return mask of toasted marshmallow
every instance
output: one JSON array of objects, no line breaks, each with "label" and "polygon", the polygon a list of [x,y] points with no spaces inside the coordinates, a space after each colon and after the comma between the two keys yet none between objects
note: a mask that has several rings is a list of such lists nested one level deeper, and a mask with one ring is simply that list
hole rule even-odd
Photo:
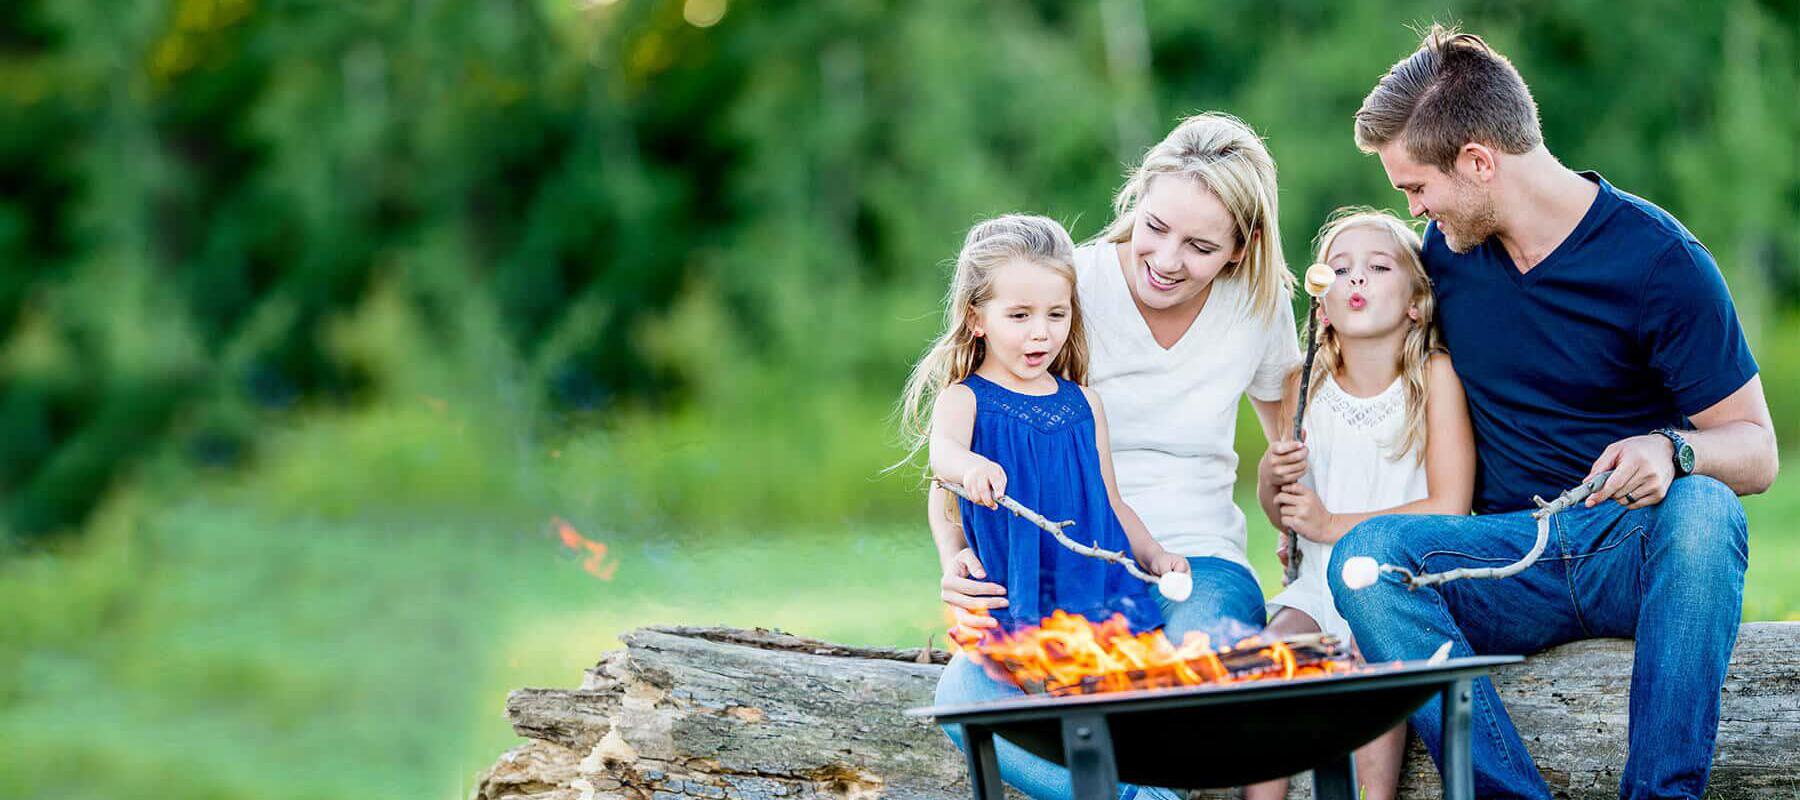
[{"label": "toasted marshmallow", "polygon": [[1336,278],[1335,271],[1327,265],[1320,263],[1315,263],[1306,270],[1304,278],[1305,290],[1308,295],[1314,298],[1321,298],[1327,293]]}]

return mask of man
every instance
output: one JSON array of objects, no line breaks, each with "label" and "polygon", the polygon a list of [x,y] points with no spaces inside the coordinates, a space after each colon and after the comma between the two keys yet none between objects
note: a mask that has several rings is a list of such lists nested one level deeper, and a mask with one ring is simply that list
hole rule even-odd
[{"label": "man", "polygon": [[[1777,474],[1777,447],[1760,380],[1722,276],[1708,251],[1674,218],[1653,204],[1614,188],[1597,174],[1571,172],[1545,148],[1531,93],[1512,64],[1478,37],[1434,26],[1420,46],[1381,78],[1354,118],[1358,148],[1378,155],[1391,183],[1406,195],[1411,214],[1429,218],[1423,258],[1436,287],[1444,335],[1467,393],[1479,460],[1474,517],[1390,516],[1364,522],[1336,545],[1330,570],[1336,600],[1370,662],[1425,658],[1448,639],[1455,654],[1526,654],[1569,641],[1608,635],[1637,639],[1630,699],[1629,754],[1620,784],[1623,797],[1702,797],[1713,757],[1723,679],[1739,626],[1748,534],[1739,495],[1764,492]],[[1520,558],[1536,539],[1532,495],[1551,497],[1607,469],[1613,474],[1585,505],[1557,515],[1549,545],[1536,565],[1512,579],[1460,581],[1410,592],[1391,576],[1359,592],[1342,585],[1342,562],[1359,555],[1421,572],[1505,564]],[[1489,681],[1482,680],[1474,695],[1476,791],[1482,797],[1551,797]],[[1441,712],[1436,700],[1411,719],[1436,759],[1441,759]]]}]

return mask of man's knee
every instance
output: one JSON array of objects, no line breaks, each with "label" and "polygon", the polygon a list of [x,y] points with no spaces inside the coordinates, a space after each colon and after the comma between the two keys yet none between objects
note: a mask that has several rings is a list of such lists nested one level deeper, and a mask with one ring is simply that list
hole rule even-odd
[{"label": "man's knee", "polygon": [[1662,550],[1662,558],[1698,568],[1736,565],[1740,570],[1747,561],[1747,519],[1742,503],[1730,489],[1721,482],[1708,476],[1692,475],[1676,479],[1662,503],[1658,506],[1652,550]]},{"label": "man's knee", "polygon": [[1418,538],[1411,533],[1420,522],[1420,518],[1406,515],[1388,515],[1371,518],[1357,525],[1333,546],[1331,559],[1327,568],[1326,578],[1339,612],[1354,623],[1355,617],[1366,610],[1379,616],[1379,611],[1364,608],[1372,598],[1366,589],[1352,589],[1343,580],[1344,565],[1352,558],[1369,557],[1379,564],[1392,564],[1411,567],[1414,560],[1408,544]]},{"label": "man's knee", "polygon": [[[1416,519],[1405,515],[1385,515],[1371,518],[1357,525],[1333,545],[1331,560],[1327,575],[1333,581],[1340,580],[1343,564],[1350,558],[1361,556],[1373,558],[1379,563],[1398,563],[1408,558],[1404,547],[1409,538],[1406,531],[1416,523]],[[1334,582],[1333,589],[1339,588]]]}]

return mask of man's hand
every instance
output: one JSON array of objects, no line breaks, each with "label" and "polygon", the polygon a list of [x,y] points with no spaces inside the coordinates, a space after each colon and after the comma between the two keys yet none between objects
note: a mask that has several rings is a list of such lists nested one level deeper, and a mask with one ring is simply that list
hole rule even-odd
[{"label": "man's hand", "polygon": [[986,572],[971,549],[965,548],[956,554],[944,570],[940,583],[942,599],[951,611],[957,626],[976,629],[997,628],[999,622],[986,613],[989,609],[1008,607],[1005,586],[984,581]]},{"label": "man's hand", "polygon": [[1623,439],[1608,446],[1590,468],[1589,478],[1609,469],[1614,470],[1613,474],[1598,491],[1589,496],[1585,502],[1587,508],[1607,500],[1614,500],[1632,510],[1658,504],[1665,498],[1674,478],[1673,445],[1666,437],[1654,433]]},{"label": "man's hand", "polygon": [[1302,484],[1294,483],[1282,487],[1275,499],[1279,507],[1282,526],[1309,540],[1327,544],[1334,540],[1330,538],[1329,529],[1332,515],[1323,505],[1316,492]]}]

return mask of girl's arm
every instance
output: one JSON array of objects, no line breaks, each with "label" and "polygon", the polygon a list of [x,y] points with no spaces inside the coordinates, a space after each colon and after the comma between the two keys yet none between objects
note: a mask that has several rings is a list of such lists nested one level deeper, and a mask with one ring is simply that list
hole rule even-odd
[{"label": "girl's arm", "polygon": [[970,450],[977,405],[973,391],[963,384],[953,384],[942,391],[935,402],[932,414],[929,447],[929,463],[932,474],[939,479],[957,483],[969,493],[973,501],[994,508],[998,507],[997,498],[1004,494],[1007,476],[998,464]]},{"label": "girl's arm", "polygon": [[1097,394],[1087,387],[1082,387],[1082,392],[1088,401],[1095,421],[1096,443],[1102,475],[1110,503],[1128,538],[1134,558],[1151,574],[1160,575],[1170,571],[1188,572],[1190,568],[1185,558],[1170,552],[1153,538],[1140,518],[1118,492],[1110,448],[1108,428],[1102,404]]},{"label": "girl's arm", "polygon": [[[1427,497],[1395,507],[1366,512],[1333,514],[1318,505],[1317,496],[1303,487],[1297,487],[1324,516],[1323,524],[1316,527],[1320,535],[1308,537],[1324,543],[1334,543],[1360,523],[1372,517],[1394,514],[1434,514],[1467,515],[1471,508],[1476,461],[1472,428],[1468,415],[1465,395],[1448,354],[1436,354],[1427,363],[1426,450]],[[1279,497],[1285,499],[1297,496],[1284,491]],[[1284,523],[1305,521],[1284,517]],[[1294,507],[1283,504],[1291,512]]]}]

